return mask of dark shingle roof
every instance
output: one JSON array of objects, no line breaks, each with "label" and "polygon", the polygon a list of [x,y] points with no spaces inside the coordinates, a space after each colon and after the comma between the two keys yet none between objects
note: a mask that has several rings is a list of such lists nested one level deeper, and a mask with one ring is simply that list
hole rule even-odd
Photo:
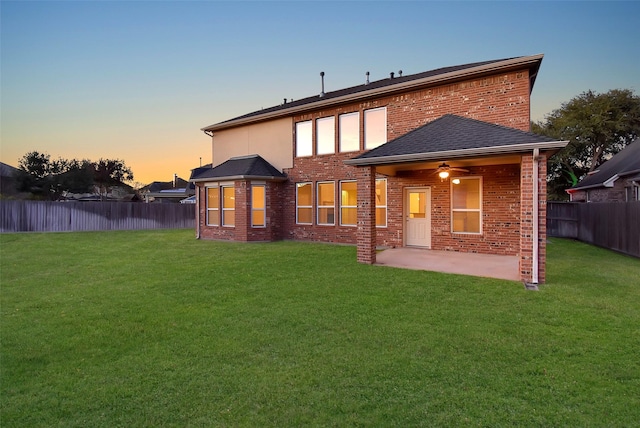
[{"label": "dark shingle roof", "polygon": [[550,142],[557,141],[551,138],[515,129],[449,114],[437,119],[383,145],[353,159],[369,159],[455,151],[460,150],[468,150],[495,147]]},{"label": "dark shingle roof", "polygon": [[213,168],[198,168],[192,172],[191,181],[202,181],[207,180],[216,181],[239,178],[248,179],[279,180],[285,180],[286,176],[274,167],[260,156],[256,154],[252,155],[232,158]]},{"label": "dark shingle roof", "polygon": [[256,111],[243,115],[203,128],[203,130],[208,130],[222,126],[234,122],[247,120],[252,118],[281,112],[284,116],[287,110],[298,110],[306,105],[310,106],[319,101],[327,101],[361,93],[365,93],[374,90],[388,87],[391,91],[395,85],[401,87],[406,83],[447,75],[449,73],[455,73],[469,71],[479,71],[471,69],[496,64],[496,67],[503,66],[507,67],[512,66],[511,62],[517,62],[521,61],[527,63],[531,69],[530,78],[531,80],[530,89],[532,89],[542,57],[542,55],[529,57],[516,57],[485,61],[445,67],[414,74],[391,78],[387,78],[335,91],[327,92],[321,97],[315,95],[276,106]]},{"label": "dark shingle roof", "polygon": [[608,181],[616,176],[624,176],[630,174],[636,174],[640,169],[640,139],[637,138],[629,144],[621,151],[605,162],[592,174],[586,177],[569,190],[577,190],[586,188],[602,186]]}]

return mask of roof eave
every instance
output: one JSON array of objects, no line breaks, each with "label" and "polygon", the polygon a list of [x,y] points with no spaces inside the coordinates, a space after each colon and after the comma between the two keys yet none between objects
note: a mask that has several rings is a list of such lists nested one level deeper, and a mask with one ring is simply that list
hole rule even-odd
[{"label": "roof eave", "polygon": [[529,152],[536,148],[543,151],[550,150],[557,150],[566,146],[569,141],[554,141],[552,142],[530,143],[488,147],[421,153],[358,159],[358,158],[345,160],[344,163],[348,165],[359,166],[367,166],[393,164],[411,162],[430,161],[448,159],[455,159],[480,156],[486,156],[510,154],[523,153]]},{"label": "roof eave", "polygon": [[361,99],[415,89],[420,87],[459,79],[475,75],[506,69],[511,69],[515,67],[522,67],[538,63],[543,59],[543,53],[531,56],[514,58],[498,62],[423,78],[386,86],[333,98],[319,100],[315,102],[241,119],[228,121],[211,125],[200,129],[205,132],[221,130],[251,123],[288,116],[309,110]]},{"label": "roof eave", "polygon": [[268,176],[250,175],[234,175],[236,176],[213,177],[195,178],[188,180],[193,183],[204,182],[208,182],[231,181],[241,180],[245,181],[249,180],[253,181],[257,180],[272,181],[279,182],[286,181],[287,177]]},{"label": "roof eave", "polygon": [[571,192],[575,191],[584,190],[601,187],[607,187],[609,188],[614,187],[615,181],[625,176],[634,174],[640,172],[640,168],[636,170],[626,171],[623,173],[614,175],[608,179],[591,185],[577,187],[573,187],[567,190],[567,192]]}]

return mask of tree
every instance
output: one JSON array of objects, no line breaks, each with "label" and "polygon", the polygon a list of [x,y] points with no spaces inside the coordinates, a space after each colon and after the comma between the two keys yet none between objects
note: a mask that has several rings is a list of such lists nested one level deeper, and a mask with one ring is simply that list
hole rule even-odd
[{"label": "tree", "polygon": [[603,162],[622,149],[640,134],[640,97],[634,95],[632,90],[624,89],[614,89],[600,95],[590,90],[575,97],[548,115],[543,122],[532,123],[532,131],[541,134],[569,141],[568,145],[550,159],[548,168],[549,200],[561,200],[567,198],[565,190],[574,185],[589,172],[593,171]]},{"label": "tree", "polygon": [[52,161],[49,154],[33,151],[24,155],[19,161],[19,173],[17,179],[18,190],[30,192],[37,198],[58,200],[64,192],[77,193],[91,192],[96,184],[99,188],[101,194],[106,195],[110,187],[120,184],[125,181],[133,181],[133,174],[123,161],[117,160],[101,159],[97,162],[86,160],[79,161],[75,159],[68,160],[62,158]]},{"label": "tree", "polygon": [[99,186],[101,195],[106,195],[109,187],[120,184],[126,181],[132,181],[134,177],[130,168],[125,165],[124,161],[119,160],[101,159],[94,164],[94,181]]}]

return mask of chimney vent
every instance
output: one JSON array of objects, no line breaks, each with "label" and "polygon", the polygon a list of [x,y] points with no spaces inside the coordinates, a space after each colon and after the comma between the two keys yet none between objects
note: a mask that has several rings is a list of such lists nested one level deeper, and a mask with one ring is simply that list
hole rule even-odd
[{"label": "chimney vent", "polygon": [[319,96],[322,97],[324,97],[325,94],[324,89],[324,77],[325,73],[324,72],[320,72],[322,88],[321,92]]},{"label": "chimney vent", "polygon": [[398,75],[399,73],[399,77],[402,77],[402,72],[403,74],[402,70],[399,70]]},{"label": "chimney vent", "polygon": [[390,72],[390,79],[393,79],[394,77],[394,72]]},{"label": "chimney vent", "polygon": [[370,83],[369,80],[370,73],[368,70],[366,73],[366,80],[365,85],[368,85]]}]

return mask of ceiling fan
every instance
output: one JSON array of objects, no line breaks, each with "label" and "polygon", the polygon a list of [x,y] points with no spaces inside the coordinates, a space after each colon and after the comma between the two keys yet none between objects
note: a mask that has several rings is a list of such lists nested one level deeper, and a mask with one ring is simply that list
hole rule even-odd
[{"label": "ceiling fan", "polygon": [[437,173],[439,177],[443,180],[449,177],[449,176],[452,171],[468,173],[469,171],[466,169],[454,167],[451,167],[447,164],[443,162],[441,165],[439,165],[435,172],[436,173]]}]

